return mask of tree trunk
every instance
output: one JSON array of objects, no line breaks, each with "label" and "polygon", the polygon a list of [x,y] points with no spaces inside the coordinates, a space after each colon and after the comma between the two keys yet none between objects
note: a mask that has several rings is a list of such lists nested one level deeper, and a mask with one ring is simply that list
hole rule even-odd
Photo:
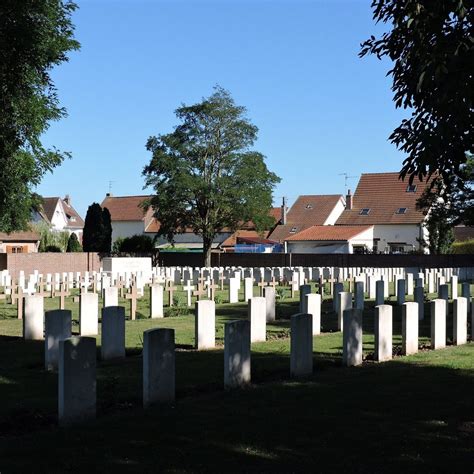
[{"label": "tree trunk", "polygon": [[212,243],[212,239],[206,238],[204,236],[203,241],[203,266],[206,267],[211,267],[211,261]]}]

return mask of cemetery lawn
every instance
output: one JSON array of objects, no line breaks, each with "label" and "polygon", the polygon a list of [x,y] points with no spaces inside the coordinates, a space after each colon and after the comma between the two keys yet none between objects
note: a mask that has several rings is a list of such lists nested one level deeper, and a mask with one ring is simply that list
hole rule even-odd
[{"label": "cemetery lawn", "polygon": [[[223,326],[226,321],[246,317],[246,305],[217,305],[217,350],[198,352],[194,350],[194,318],[186,308],[166,311],[174,316],[159,320],[146,319],[148,299],[143,297],[138,304],[139,320],[126,322],[127,359],[105,363],[97,361],[97,421],[75,428],[61,429],[56,426],[57,396],[57,375],[43,370],[43,342],[26,342],[21,339],[21,321],[16,320],[14,308],[0,300],[0,472],[204,472],[472,472],[474,464],[474,344],[434,351],[423,349],[429,342],[429,306],[420,328],[420,353],[381,364],[373,363],[373,302],[367,302],[364,317],[364,366],[350,369],[341,367],[342,335],[335,331],[336,321],[329,302],[324,302],[322,319],[323,335],[314,337],[314,375],[298,382],[289,378],[289,316],[299,311],[296,299],[286,298],[277,305],[277,321],[267,327],[267,342],[252,345],[252,385],[243,390],[228,392],[223,391]],[[176,403],[171,406],[157,406],[145,411],[141,407],[142,331],[155,327],[173,327],[176,332]],[[401,345],[401,313],[394,307],[394,353]],[[58,308],[58,301],[45,299],[45,309]],[[77,318],[77,305],[68,297],[67,306]],[[453,333],[448,320],[448,342]],[[98,336],[98,358],[100,354],[100,340]]]}]

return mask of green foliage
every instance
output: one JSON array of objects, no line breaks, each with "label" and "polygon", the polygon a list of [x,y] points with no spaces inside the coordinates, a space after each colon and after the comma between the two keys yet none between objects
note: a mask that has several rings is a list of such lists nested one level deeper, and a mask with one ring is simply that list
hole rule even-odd
[{"label": "green foliage", "polygon": [[[69,236],[69,232],[65,231],[59,231],[53,230],[46,222],[42,221],[31,225],[32,229],[40,235],[40,242],[38,252],[65,252],[68,244]],[[47,250],[49,249],[60,249],[58,250]]]},{"label": "green foliage", "polygon": [[446,180],[439,176],[434,179],[430,187],[425,190],[423,194],[417,202],[417,208],[424,211],[427,215],[426,226],[429,233],[429,241],[423,245],[429,247],[430,253],[437,254],[449,253],[454,239],[453,227],[460,223],[468,225],[474,223],[474,159],[469,155],[467,163],[461,166],[458,175],[449,178],[450,184],[446,186]]},{"label": "green foliage", "polygon": [[452,246],[452,252],[455,254],[461,254],[470,255],[474,254],[474,239],[464,241],[454,242]]},{"label": "green foliage", "polygon": [[284,301],[286,297],[286,292],[284,288],[282,287],[277,287],[276,290],[276,298],[280,301]]},{"label": "green foliage", "polygon": [[133,235],[135,236],[128,237],[121,239],[117,245],[118,252],[131,253],[145,253],[150,252],[154,250],[154,246],[153,239],[146,235]]},{"label": "green foliage", "polygon": [[40,182],[45,173],[50,172],[70,155],[55,148],[46,149],[40,140],[52,121],[58,120],[66,115],[65,109],[60,107],[57,93],[50,74],[53,67],[67,60],[67,53],[79,48],[79,43],[74,40],[71,16],[76,7],[75,3],[57,0],[1,0],[0,5],[0,185],[0,230],[6,232],[27,229],[32,210],[40,204],[39,197],[32,191]]},{"label": "green foliage", "polygon": [[59,246],[55,245],[49,245],[45,248],[45,252],[60,253],[62,252],[61,248]]},{"label": "green foliage", "polygon": [[393,80],[392,88],[396,107],[410,108],[411,117],[405,120],[395,129],[390,138],[397,147],[407,154],[401,173],[403,177],[420,178],[439,172],[449,187],[451,177],[456,176],[467,159],[466,153],[474,150],[474,48],[473,33],[474,3],[461,0],[432,1],[428,0],[373,0],[374,19],[389,26],[378,40],[373,36],[362,44],[360,55],[374,54],[379,58],[388,57],[395,63],[389,72]]},{"label": "green foliage", "polygon": [[167,237],[171,243],[175,234],[189,229],[203,238],[204,264],[210,266],[211,245],[216,234],[224,228],[236,229],[248,221],[253,221],[259,230],[269,228],[273,223],[268,211],[272,205],[272,192],[275,185],[281,180],[266,168],[263,154],[250,149],[257,137],[257,127],[252,124],[245,115],[245,108],[236,105],[229,93],[218,86],[211,96],[194,105],[180,107],[175,111],[180,123],[172,133],[148,138],[146,147],[152,154],[152,159],[144,169],[145,183],[154,189],[155,193],[151,200],[144,203],[145,207],[151,205],[161,225],[158,235]]},{"label": "green foliage", "polygon": [[72,233],[69,238],[68,240],[66,252],[82,252],[82,247],[75,233]]},{"label": "green foliage", "polygon": [[108,253],[111,249],[111,238],[112,230],[110,222],[110,214],[107,208],[102,209],[98,203],[93,203],[87,210],[83,232],[83,248],[85,252],[99,252]]},{"label": "green foliage", "polygon": [[122,245],[124,238],[120,237],[119,237],[114,241],[113,245],[112,250],[114,253],[120,253],[121,251],[120,249]]}]

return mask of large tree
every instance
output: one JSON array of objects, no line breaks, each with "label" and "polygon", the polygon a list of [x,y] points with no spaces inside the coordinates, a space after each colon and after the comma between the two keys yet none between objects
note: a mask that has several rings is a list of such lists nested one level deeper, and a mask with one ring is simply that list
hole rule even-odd
[{"label": "large tree", "polygon": [[175,234],[190,230],[203,238],[204,266],[211,266],[211,247],[216,234],[224,229],[234,230],[247,221],[253,221],[258,229],[269,228],[273,221],[268,212],[272,204],[272,191],[279,178],[267,169],[263,155],[251,149],[257,137],[258,130],[245,115],[245,107],[237,106],[227,90],[217,87],[212,95],[191,106],[183,105],[175,111],[180,122],[171,133],[148,138],[146,149],[152,153],[151,161],[144,169],[145,183],[154,189],[155,195],[144,204],[153,207],[155,217],[160,221],[159,235],[166,236],[171,243]]},{"label": "large tree", "polygon": [[83,231],[83,250],[86,252],[94,252],[109,253],[111,249],[111,240],[112,230],[110,217],[110,213],[107,208],[102,208],[99,203],[94,203],[89,206],[87,211]]},{"label": "large tree", "polygon": [[388,74],[392,76],[395,107],[404,107],[410,111],[411,116],[403,121],[390,136],[391,141],[407,155],[401,171],[401,177],[417,178],[423,179],[436,173],[440,175],[449,193],[453,175],[458,176],[467,159],[467,154],[474,150],[474,2],[470,0],[372,0],[375,21],[389,25],[387,29],[379,38],[373,36],[362,44],[361,55],[373,54],[379,58],[388,57],[394,64]]},{"label": "large tree", "polygon": [[60,164],[68,154],[55,149],[48,149],[43,145],[41,140],[51,121],[58,120],[66,115],[65,109],[60,106],[57,95],[50,73],[53,67],[67,60],[67,52],[79,48],[79,43],[74,39],[71,15],[76,7],[75,3],[58,0],[1,0],[0,5],[0,231],[9,232],[27,228],[31,215],[31,209],[41,204],[33,190],[40,182],[44,174]]}]

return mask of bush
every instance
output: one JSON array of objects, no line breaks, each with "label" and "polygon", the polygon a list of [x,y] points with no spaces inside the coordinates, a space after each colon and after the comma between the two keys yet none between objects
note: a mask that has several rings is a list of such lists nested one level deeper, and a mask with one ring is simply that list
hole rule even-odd
[{"label": "bush", "polygon": [[44,251],[47,252],[60,253],[62,252],[61,248],[55,245],[50,245],[46,246]]},{"label": "bush", "polygon": [[125,238],[121,241],[119,251],[126,253],[145,253],[153,251],[154,247],[153,240],[149,236],[143,235],[133,235],[135,236]]},{"label": "bush", "polygon": [[474,254],[474,239],[469,239],[471,240],[453,242],[452,247],[452,253],[457,254]]},{"label": "bush", "polygon": [[80,244],[76,234],[72,233],[69,237],[68,241],[67,246],[66,252],[82,252],[82,248]]}]

